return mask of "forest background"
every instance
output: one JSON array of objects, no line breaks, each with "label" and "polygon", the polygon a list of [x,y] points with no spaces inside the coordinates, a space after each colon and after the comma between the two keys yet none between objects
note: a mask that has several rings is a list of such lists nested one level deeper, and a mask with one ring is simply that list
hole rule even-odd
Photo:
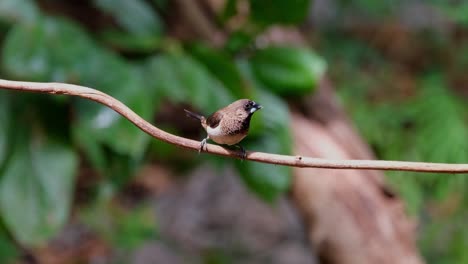
[{"label": "forest background", "polygon": [[[119,99],[147,120],[172,133],[196,139],[203,137],[198,125],[185,118],[183,108],[189,107],[207,114],[241,97],[253,98],[266,107],[252,121],[252,131],[245,143],[246,149],[290,155],[292,149],[289,110],[314,93],[325,79],[333,86],[339,100],[354,125],[379,159],[464,163],[468,162],[468,1],[443,1],[299,0],[293,1],[231,0],[223,1],[113,0],[65,1],[43,0],[0,0],[0,75],[3,79],[75,83],[99,89]],[[208,206],[210,198],[201,195],[193,176],[214,174],[228,174],[240,193],[258,206],[275,207],[286,202],[291,183],[291,170],[283,167],[231,160],[188,152],[153,139],[110,110],[95,103],[75,98],[0,91],[0,262],[34,259],[46,263],[76,260],[84,262],[122,260],[146,263],[148,258],[194,258],[203,263],[235,263],[249,257],[255,264],[269,258],[257,256],[269,243],[256,237],[246,246],[230,241],[220,246],[215,243],[220,238],[196,226],[201,209],[191,204],[195,197],[205,197],[198,203]],[[404,200],[407,214],[418,221],[418,246],[427,263],[468,263],[467,193],[468,176],[398,172],[388,172],[385,179]],[[270,45],[272,39],[296,42],[298,31],[303,37],[298,45]],[[217,206],[231,208],[239,205],[237,193]],[[303,234],[296,237],[304,253],[309,247]],[[274,226],[284,224],[259,219],[257,224]],[[209,217],[216,219],[230,214],[217,212]],[[313,258],[310,252],[296,255]],[[265,212],[251,208],[250,214]],[[186,217],[187,221],[174,221]]]}]

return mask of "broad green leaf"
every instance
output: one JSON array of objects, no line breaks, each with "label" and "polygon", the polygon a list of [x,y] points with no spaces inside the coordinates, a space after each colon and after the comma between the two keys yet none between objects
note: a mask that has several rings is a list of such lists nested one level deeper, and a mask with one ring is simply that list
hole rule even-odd
[{"label": "broad green leaf", "polygon": [[[3,66],[9,73],[17,78],[53,81],[70,81],[93,87],[109,94],[120,100],[147,120],[151,119],[155,103],[152,99],[155,93],[146,90],[140,74],[134,66],[127,63],[116,55],[98,46],[87,36],[85,32],[74,24],[62,19],[46,18],[31,26],[25,25],[18,25],[8,34],[3,54]],[[77,108],[78,123],[73,126],[77,129],[82,129],[87,136],[77,138],[92,140],[92,144],[79,141],[85,146],[90,146],[96,142],[103,143],[109,146],[115,151],[135,157],[141,157],[149,140],[149,136],[139,130],[135,126],[112,110],[97,103],[83,100],[78,100],[76,104]],[[93,163],[102,163],[102,159],[95,155],[100,152],[95,149],[91,157],[97,160]]]},{"label": "broad green leaf", "polygon": [[4,161],[7,156],[7,152],[9,147],[10,138],[9,140],[10,133],[11,121],[11,116],[10,105],[8,95],[3,90],[0,94],[0,170]]},{"label": "broad green leaf", "polygon": [[46,80],[51,74],[51,68],[52,60],[51,52],[46,46],[45,33],[42,28],[35,25],[30,25],[18,24],[12,28],[5,38],[2,51],[2,67],[7,73],[15,78],[21,79]]},{"label": "broad green leaf", "polygon": [[182,53],[170,53],[161,55],[151,58],[147,66],[147,74],[146,72],[147,83],[153,86],[158,90],[159,96],[178,103],[184,102],[189,103],[204,111],[204,114],[209,114],[226,105],[234,101],[233,97],[221,82],[217,79],[201,64],[187,55]]},{"label": "broad green leaf", "polygon": [[222,81],[225,86],[230,89],[230,91],[239,97],[241,97],[241,94],[245,93],[245,83],[236,66],[232,59],[226,54],[221,51],[216,50],[200,43],[192,45],[190,50],[192,55],[206,67],[211,73],[214,76],[221,81]]},{"label": "broad green leaf", "polygon": [[307,48],[291,47],[269,47],[257,52],[252,58],[253,69],[256,77],[276,93],[283,95],[301,95],[313,91],[324,74],[326,67],[324,60]]},{"label": "broad green leaf", "polygon": [[[16,76],[26,79],[32,79],[64,81],[69,80],[101,90],[117,98],[147,120],[151,119],[156,102],[152,101],[155,93],[146,89],[139,71],[116,55],[98,46],[79,28],[73,24],[64,20],[49,18],[40,21],[33,26],[19,26],[15,28],[9,37],[10,42],[5,51],[4,64],[7,69]],[[113,161],[106,155],[105,146],[125,157],[133,162],[141,159],[150,139],[148,135],[142,132],[131,123],[109,108],[96,103],[82,99],[74,100],[76,118],[71,126],[74,138],[82,148],[93,166],[106,175],[113,174]],[[128,173],[128,170],[117,170],[122,173]],[[38,57],[42,63],[37,64]]]},{"label": "broad green leaf", "polygon": [[39,11],[34,1],[32,0],[0,0],[0,21],[4,20],[11,23],[18,22],[25,22],[30,24],[36,20],[39,16]]},{"label": "broad green leaf", "polygon": [[49,239],[59,231],[66,221],[68,216],[72,197],[74,177],[77,164],[77,158],[74,152],[66,145],[49,140],[37,134],[30,135],[24,126],[17,135],[16,141],[11,158],[4,171],[4,175],[0,180],[0,208],[5,224],[17,241],[27,245],[37,245]]},{"label": "broad green leaf", "polygon": [[291,0],[287,1],[279,0],[249,0],[251,13],[252,18],[256,21],[262,24],[267,25],[278,23],[283,24],[294,24],[302,22],[306,18],[308,14],[311,1],[309,0]]},{"label": "broad green leaf", "polygon": [[31,25],[27,24],[16,24],[6,37],[2,53],[2,66],[9,75],[19,79],[27,79],[43,81],[77,81],[81,76],[81,72],[87,70],[89,66],[87,62],[93,54],[93,43],[88,37],[85,32],[74,24],[62,19],[48,18],[44,18]]},{"label": "broad green leaf", "polygon": [[145,0],[94,0],[95,5],[102,10],[112,15],[119,25],[127,31],[136,35],[159,35],[162,31],[162,22],[157,14]]}]

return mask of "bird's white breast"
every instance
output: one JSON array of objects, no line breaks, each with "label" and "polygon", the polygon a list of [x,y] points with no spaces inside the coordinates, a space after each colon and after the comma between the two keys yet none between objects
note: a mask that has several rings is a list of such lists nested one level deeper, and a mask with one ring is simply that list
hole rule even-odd
[{"label": "bird's white breast", "polygon": [[207,126],[207,132],[210,137],[211,138],[213,137],[211,136],[218,137],[216,136],[221,136],[223,135],[223,131],[221,129],[219,125],[215,128],[211,128],[210,126]]},{"label": "bird's white breast", "polygon": [[222,131],[220,127],[220,125],[219,124],[216,128],[212,128],[208,126],[206,130],[210,139],[219,144],[234,145],[241,141],[246,135],[245,134],[229,135]]}]

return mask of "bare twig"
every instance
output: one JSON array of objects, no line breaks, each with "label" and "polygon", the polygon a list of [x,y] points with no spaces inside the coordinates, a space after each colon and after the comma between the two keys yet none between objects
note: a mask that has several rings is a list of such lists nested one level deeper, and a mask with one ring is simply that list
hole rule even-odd
[{"label": "bare twig", "polygon": [[[121,102],[114,98],[104,93],[94,89],[82,86],[62,83],[42,83],[13,81],[0,79],[0,88],[12,90],[54,94],[60,94],[76,96],[92,100],[107,106],[123,116],[133,123],[142,130],[155,138],[174,145],[185,148],[198,151],[200,146],[200,142],[174,135],[159,129],[143,119]],[[415,162],[395,161],[371,160],[335,160],[315,158],[299,156],[291,156],[249,151],[246,158],[248,160],[266,163],[289,166],[337,169],[360,169],[391,170],[425,172],[454,173],[468,173],[468,164],[454,164]],[[217,145],[207,144],[206,152],[217,155],[235,158],[240,158],[239,154]]]}]

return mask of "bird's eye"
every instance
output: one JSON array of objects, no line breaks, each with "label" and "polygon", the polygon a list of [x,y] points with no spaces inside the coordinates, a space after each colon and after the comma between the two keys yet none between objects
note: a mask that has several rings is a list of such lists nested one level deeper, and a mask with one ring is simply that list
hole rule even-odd
[{"label": "bird's eye", "polygon": [[244,109],[245,107],[245,110],[249,111],[253,106],[253,103],[254,102],[250,101],[245,105]]}]

